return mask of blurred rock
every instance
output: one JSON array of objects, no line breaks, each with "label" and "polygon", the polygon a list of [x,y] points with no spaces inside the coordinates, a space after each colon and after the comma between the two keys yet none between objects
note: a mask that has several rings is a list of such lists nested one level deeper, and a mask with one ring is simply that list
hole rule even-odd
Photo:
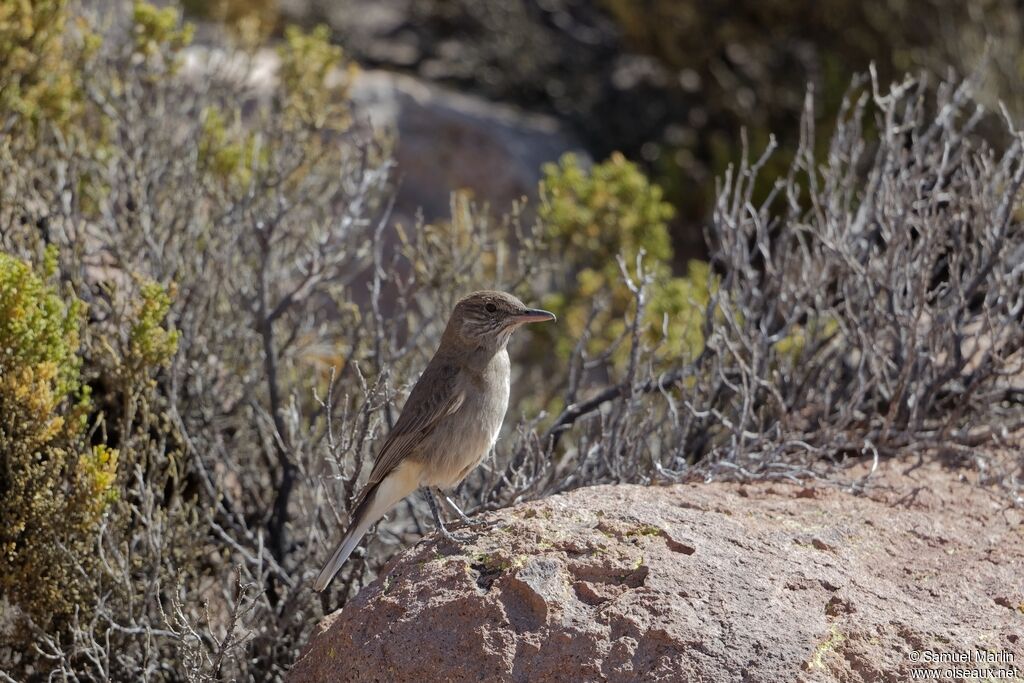
[{"label": "blurred rock", "polygon": [[287,679],[293,683],[321,681],[718,681],[908,681],[912,652],[986,651],[1014,654],[1019,672],[1024,666],[1024,641],[1020,638],[1024,609],[1022,513],[996,501],[992,493],[965,480],[965,473],[931,463],[903,475],[900,464],[883,465],[868,496],[854,496],[832,487],[777,484],[697,484],[668,487],[602,486],[584,489],[489,515],[500,524],[458,550],[434,536],[397,558],[343,610],[326,617]]},{"label": "blurred rock", "polygon": [[[520,197],[536,198],[543,163],[554,160],[569,150],[586,157],[575,139],[553,117],[528,113],[513,106],[494,103],[475,96],[458,93],[413,77],[380,70],[361,70],[352,85],[351,94],[356,123],[393,134],[398,188],[394,217],[408,225],[420,210],[427,221],[449,216],[450,193],[467,189],[478,202],[489,204],[496,214],[506,212]],[[198,46],[186,52],[183,74],[200,79],[215,70],[220,74],[245,73],[242,57]],[[255,56],[248,77],[256,96],[276,86],[278,57],[274,50],[260,50]]]},{"label": "blurred rock", "polygon": [[399,184],[396,211],[399,216],[409,216],[421,208],[427,220],[449,215],[449,196],[452,191],[466,189],[479,201],[489,203],[496,212],[506,212],[513,202],[523,197],[535,198],[542,165],[571,150],[583,155],[574,141],[552,117],[529,114],[510,106],[492,103],[477,97],[454,92],[411,77],[383,71],[363,71],[353,87],[353,99],[358,116],[364,115],[375,128],[395,131],[397,138],[395,154]]}]

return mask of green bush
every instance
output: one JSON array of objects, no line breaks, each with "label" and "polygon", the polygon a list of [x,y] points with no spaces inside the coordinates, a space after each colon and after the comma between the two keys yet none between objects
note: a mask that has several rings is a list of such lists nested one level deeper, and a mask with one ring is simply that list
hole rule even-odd
[{"label": "green bush", "polygon": [[174,6],[159,8],[148,3],[137,0],[133,5],[133,29],[135,49],[137,53],[146,57],[152,57],[162,53],[171,54],[191,43],[194,31],[193,25],[187,23],[181,24],[180,13]]},{"label": "green bush", "polygon": [[67,26],[69,19],[66,8],[66,0],[34,0],[30,2],[13,0],[0,3],[0,111],[15,113],[25,121],[34,122],[44,119],[64,124],[79,108],[82,94],[80,75],[77,71],[74,52],[71,48]]},{"label": "green bush", "polygon": [[[114,396],[97,397],[123,408],[137,405],[150,387],[152,370],[166,364],[177,348],[177,333],[166,328],[164,320],[171,302],[165,289],[153,283],[141,283],[138,299],[127,308],[124,344],[107,338],[99,329],[88,330],[83,302],[49,283],[56,267],[56,248],[49,248],[41,274],[23,261],[0,251],[0,519],[0,596],[43,629],[60,623],[76,612],[88,613],[94,598],[99,523],[118,500],[128,472],[119,472],[119,464],[130,467],[138,461],[130,435],[121,433],[117,447],[91,439],[92,427],[103,423],[87,379],[87,372],[115,378],[108,387]],[[126,520],[123,510],[114,521],[116,526]]]},{"label": "green bush", "polygon": [[[328,126],[334,129],[345,129],[348,124],[348,87],[356,71],[354,62],[346,62],[341,48],[330,43],[328,27],[320,25],[308,33],[296,27],[288,27],[285,32],[285,41],[278,51],[281,59],[280,82],[285,94],[285,114],[317,129]],[[337,87],[328,87],[332,73],[344,69],[345,76]]]},{"label": "green bush", "polygon": [[189,15],[208,20],[220,21],[232,29],[248,44],[257,44],[276,31],[280,22],[279,10],[277,0],[182,0],[181,4]]},{"label": "green bush", "polygon": [[80,576],[90,571],[97,524],[113,498],[118,451],[101,444],[90,446],[86,439],[86,418],[91,404],[81,380],[80,329],[83,322],[83,305],[73,296],[64,298],[25,262],[0,252],[0,519],[0,596],[42,625],[88,604]]},{"label": "green bush", "polygon": [[[637,166],[618,154],[588,170],[571,154],[544,168],[539,214],[548,243],[565,270],[558,276],[565,278],[544,301],[564,322],[545,331],[557,335],[556,346],[563,358],[568,356],[588,325],[599,332],[592,339],[593,349],[603,348],[622,335],[636,300],[625,283],[617,257],[621,259],[630,278],[637,278],[637,257],[643,252],[643,269],[651,279],[643,329],[648,341],[661,346],[663,352],[674,359],[699,352],[702,346],[701,323],[708,296],[708,265],[696,260],[689,262],[685,277],[673,277],[671,266],[674,255],[667,224],[675,216],[672,206],[665,201],[661,188],[651,182]],[[591,321],[592,302],[599,302],[599,309]]]}]

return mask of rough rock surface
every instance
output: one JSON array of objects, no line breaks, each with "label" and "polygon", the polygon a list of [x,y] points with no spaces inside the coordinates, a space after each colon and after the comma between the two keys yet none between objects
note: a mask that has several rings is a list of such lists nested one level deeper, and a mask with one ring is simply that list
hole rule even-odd
[{"label": "rough rock surface", "polygon": [[956,653],[983,650],[1015,662],[932,664],[943,675],[948,668],[1024,671],[1024,515],[999,496],[972,483],[966,473],[933,462],[907,471],[907,463],[893,463],[874,475],[866,495],[854,495],[834,486],[798,484],[688,484],[669,487],[603,486],[579,490],[490,515],[499,524],[460,549],[434,537],[399,556],[344,609],[325,618],[288,678],[293,683],[320,681],[819,681],[909,681],[914,652]]}]

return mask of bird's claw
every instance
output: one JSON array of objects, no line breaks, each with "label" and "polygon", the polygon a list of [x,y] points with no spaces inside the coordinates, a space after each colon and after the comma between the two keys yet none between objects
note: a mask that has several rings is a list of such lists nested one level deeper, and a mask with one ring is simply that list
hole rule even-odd
[{"label": "bird's claw", "polygon": [[487,520],[479,519],[475,520],[467,517],[465,518],[460,518],[458,524],[463,527],[476,531],[483,531],[494,528],[499,524],[496,520]]},{"label": "bird's claw", "polygon": [[446,541],[456,545],[461,545],[473,541],[477,537],[473,534],[452,534],[443,524],[437,528],[439,533]]},{"label": "bird's claw", "polygon": [[[460,535],[452,534],[447,528],[440,514],[433,492],[428,487],[425,494],[438,532],[445,540],[455,545],[461,545],[474,540],[476,534]],[[448,497],[442,494],[443,499],[449,504],[462,524],[472,530],[484,528],[490,525],[474,521],[466,516],[456,504]]]}]

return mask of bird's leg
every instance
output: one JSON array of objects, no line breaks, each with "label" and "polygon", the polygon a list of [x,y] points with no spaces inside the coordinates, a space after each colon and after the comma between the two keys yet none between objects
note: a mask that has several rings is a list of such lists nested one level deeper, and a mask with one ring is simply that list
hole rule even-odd
[{"label": "bird's leg", "polygon": [[472,539],[468,537],[458,537],[449,532],[442,520],[436,500],[429,487],[424,489],[429,506],[436,526],[438,531],[444,539],[455,544],[460,544]]},{"label": "bird's leg", "polygon": [[491,522],[483,520],[474,520],[467,516],[454,501],[450,496],[445,493],[440,489],[436,489],[438,493],[463,524],[469,527],[479,529],[494,526],[496,522]]},{"label": "bird's leg", "polygon": [[460,508],[449,495],[438,489],[438,492],[442,498],[449,506],[462,523],[468,526],[472,526],[474,523]]}]

